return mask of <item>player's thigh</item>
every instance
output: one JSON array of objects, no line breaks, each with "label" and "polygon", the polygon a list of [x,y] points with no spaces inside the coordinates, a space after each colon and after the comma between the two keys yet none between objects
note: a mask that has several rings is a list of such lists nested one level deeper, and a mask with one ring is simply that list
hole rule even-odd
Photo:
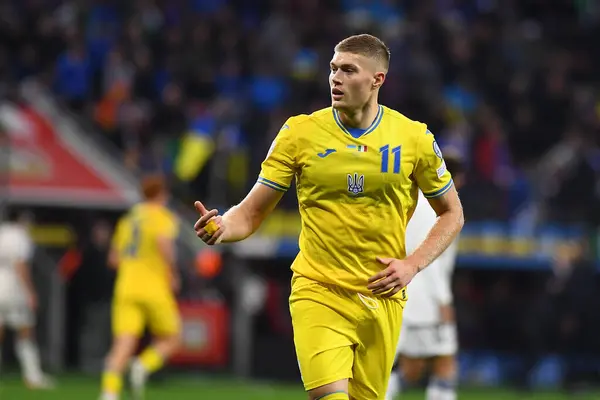
[{"label": "player's thigh", "polygon": [[142,302],[132,298],[118,297],[113,300],[112,311],[112,326],[113,336],[117,337],[122,336],[128,336],[138,337],[142,335],[145,327],[145,310]]},{"label": "player's thigh", "polygon": [[405,356],[401,355],[399,361],[400,368],[404,380],[411,384],[417,383],[422,377],[425,371],[427,364],[427,359],[423,358],[417,358]]},{"label": "player's thigh", "polygon": [[402,322],[402,313],[404,302],[398,300],[376,299],[376,306],[369,310],[373,317],[360,323],[358,330],[359,345],[355,348],[355,361],[353,369],[353,378],[349,382],[349,395],[357,399],[384,399],[390,374],[394,363],[399,335]]},{"label": "player's thigh", "polygon": [[5,322],[8,327],[16,331],[19,337],[29,337],[33,336],[33,331],[36,322],[35,320],[35,313],[24,304],[18,304],[6,310],[5,317]]},{"label": "player's thigh", "polygon": [[352,368],[354,361],[354,353],[353,349],[357,342],[356,333],[356,322],[352,318],[354,305],[350,299],[346,299],[339,293],[316,283],[308,283],[293,289],[290,298],[290,309],[294,333],[294,341],[301,374],[305,389],[309,391],[339,381],[343,381],[352,377]]},{"label": "player's thigh", "polygon": [[176,300],[173,295],[165,294],[156,297],[156,298],[146,303],[147,314],[150,331],[153,335],[163,337],[180,335],[181,325],[180,316]]}]

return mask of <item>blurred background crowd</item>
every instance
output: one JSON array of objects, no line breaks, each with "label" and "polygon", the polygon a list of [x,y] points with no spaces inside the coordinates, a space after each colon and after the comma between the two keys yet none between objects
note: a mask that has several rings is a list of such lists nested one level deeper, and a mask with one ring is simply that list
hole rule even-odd
[{"label": "blurred background crowd", "polygon": [[[270,143],[287,117],[329,106],[328,65],[334,45],[347,35],[368,31],[381,37],[392,50],[391,66],[380,102],[430,126],[444,151],[461,155],[468,167],[467,185],[461,191],[467,222],[454,288],[463,347],[503,354],[527,354],[523,369],[532,368],[546,354],[600,354],[597,338],[600,331],[597,295],[597,231],[600,220],[600,45],[600,3],[592,0],[327,0],[125,0],[9,0],[0,2],[0,92],[11,103],[24,102],[19,85],[33,79],[51,92],[51,96],[86,135],[117,148],[108,152],[133,175],[160,170],[168,176],[176,198],[183,205],[199,199],[225,207],[239,201],[253,184]],[[289,255],[275,255],[257,264],[268,285],[268,302],[262,337],[285,336],[288,344],[286,297]],[[497,230],[538,240],[541,227],[551,224],[554,234],[548,236],[567,240],[542,244],[553,254],[540,262],[535,249],[530,258],[470,256],[475,246],[489,246],[496,255],[505,251],[497,241]],[[76,242],[86,243],[91,229],[78,218],[80,236]],[[282,207],[293,212],[296,206],[293,194],[285,196]],[[111,226],[101,221],[98,230]]]},{"label": "blurred background crowd", "polygon": [[[206,197],[211,167],[225,167],[221,174],[231,169],[230,184],[244,188],[232,193],[227,202],[235,201],[252,182],[268,145],[284,120],[291,115],[310,112],[328,105],[327,67],[337,40],[356,31],[374,31],[386,41],[392,52],[392,67],[380,101],[412,118],[426,122],[444,146],[460,153],[471,166],[471,189],[464,189],[479,200],[482,193],[495,200],[467,202],[468,218],[511,218],[534,198],[544,197],[558,213],[549,212],[553,218],[584,220],[597,217],[599,154],[598,146],[600,109],[595,79],[600,63],[597,43],[599,6],[594,1],[403,1],[266,1],[204,0],[182,1],[32,1],[2,3],[1,80],[6,91],[21,80],[33,76],[42,79],[68,107],[90,121],[124,151],[124,162],[132,169],[165,171],[189,190],[190,195]],[[571,163],[553,159],[539,172],[553,181],[541,187],[531,173],[549,151],[562,146],[581,153]],[[210,156],[213,151],[231,159],[232,166]]]}]

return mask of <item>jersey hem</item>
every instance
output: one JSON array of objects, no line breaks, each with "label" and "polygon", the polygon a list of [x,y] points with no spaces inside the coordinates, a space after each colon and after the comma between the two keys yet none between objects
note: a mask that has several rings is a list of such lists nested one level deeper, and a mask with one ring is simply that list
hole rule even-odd
[{"label": "jersey hem", "polygon": [[375,295],[365,287],[368,285],[365,282],[364,288],[353,285],[348,285],[343,283],[330,281],[324,279],[316,278],[304,273],[299,272],[292,268],[293,275],[292,278],[292,292],[310,284],[306,283],[300,286],[295,287],[295,280],[299,277],[311,281],[315,284],[327,287],[331,287],[343,290],[355,294],[359,294],[380,300],[392,300],[400,302],[402,309],[405,309],[405,304],[408,299],[408,296],[404,297],[405,290],[401,290],[392,296],[388,297],[383,296],[387,293]]}]

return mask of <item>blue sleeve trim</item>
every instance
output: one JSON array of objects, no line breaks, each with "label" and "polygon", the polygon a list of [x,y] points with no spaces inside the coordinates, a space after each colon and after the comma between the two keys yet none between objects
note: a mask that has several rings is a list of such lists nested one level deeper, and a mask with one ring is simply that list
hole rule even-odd
[{"label": "blue sleeve trim", "polygon": [[433,198],[438,197],[444,194],[448,191],[450,190],[453,185],[453,180],[451,179],[445,186],[438,190],[431,193],[424,193],[425,198]]},{"label": "blue sleeve trim", "polygon": [[266,179],[262,177],[259,177],[257,181],[257,182],[276,190],[280,191],[285,192],[290,188],[285,186],[284,186],[273,181]]}]

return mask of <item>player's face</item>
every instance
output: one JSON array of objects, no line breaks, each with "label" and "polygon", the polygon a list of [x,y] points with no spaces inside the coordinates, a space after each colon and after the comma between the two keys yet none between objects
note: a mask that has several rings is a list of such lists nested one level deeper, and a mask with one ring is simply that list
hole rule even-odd
[{"label": "player's face", "polygon": [[384,77],[384,73],[378,70],[377,62],[364,56],[356,54],[344,52],[335,52],[330,64],[330,72],[329,81],[331,92],[332,106],[341,111],[348,111],[362,108],[376,92],[383,82]]}]

